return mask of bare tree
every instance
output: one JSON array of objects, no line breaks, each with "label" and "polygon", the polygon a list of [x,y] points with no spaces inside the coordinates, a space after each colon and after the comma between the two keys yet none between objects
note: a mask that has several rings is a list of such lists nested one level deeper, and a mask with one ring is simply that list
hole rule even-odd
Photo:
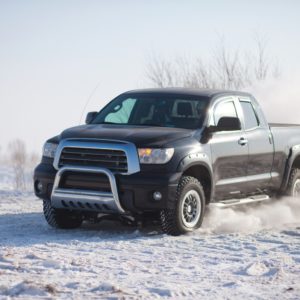
[{"label": "bare tree", "polygon": [[21,140],[17,139],[9,143],[8,149],[9,149],[10,162],[13,168],[14,173],[15,187],[16,189],[20,190],[24,190],[26,186],[25,185],[25,170],[27,158],[26,149],[25,143]]},{"label": "bare tree", "polygon": [[160,87],[164,87],[165,85],[170,86],[175,84],[174,80],[175,80],[176,77],[171,63],[160,59],[155,57],[154,56],[150,65],[149,63],[147,70],[146,69],[147,75],[147,76],[156,86]]},{"label": "bare tree", "polygon": [[216,46],[209,59],[204,62],[200,57],[192,61],[182,57],[178,57],[174,59],[166,59],[155,56],[151,57],[146,67],[146,76],[153,86],[160,87],[166,87],[177,86],[199,88],[237,89],[248,87],[257,81],[261,81],[271,77],[280,77],[280,69],[277,62],[272,62],[267,53],[267,41],[257,35],[254,41],[256,47],[254,52],[242,52],[237,50],[229,51],[226,47],[222,38],[217,46]]},{"label": "bare tree", "polygon": [[27,162],[27,166],[30,168],[32,168],[36,166],[37,165],[40,158],[40,155],[39,154],[35,152],[31,152],[28,156],[27,154],[28,157]]}]

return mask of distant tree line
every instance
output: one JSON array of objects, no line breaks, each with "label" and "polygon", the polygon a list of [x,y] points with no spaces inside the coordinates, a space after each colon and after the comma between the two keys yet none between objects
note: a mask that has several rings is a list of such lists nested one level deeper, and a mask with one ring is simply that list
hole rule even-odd
[{"label": "distant tree line", "polygon": [[213,50],[212,50],[208,60],[204,60],[200,57],[190,60],[182,56],[171,58],[165,58],[154,55],[150,57],[146,67],[145,75],[152,85],[156,87],[179,87],[202,88],[227,89],[233,89],[237,90],[252,86],[254,83],[272,78],[278,78],[281,73],[278,63],[273,59],[271,59],[267,49],[267,43],[265,38],[256,36],[251,51],[230,50],[226,48],[225,44],[222,38]]},{"label": "distant tree line", "polygon": [[26,174],[32,175],[34,166],[37,162],[39,157],[36,153],[28,153],[26,149],[26,145],[24,141],[20,139],[15,139],[8,144],[7,153],[4,153],[1,148],[0,157],[0,164],[8,166],[12,168],[13,174],[14,184],[14,188],[17,190],[23,191],[30,187],[27,186]]}]

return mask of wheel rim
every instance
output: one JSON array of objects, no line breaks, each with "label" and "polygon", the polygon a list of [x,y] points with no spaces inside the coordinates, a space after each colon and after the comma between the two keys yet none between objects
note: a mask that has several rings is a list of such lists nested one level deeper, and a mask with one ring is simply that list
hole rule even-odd
[{"label": "wheel rim", "polygon": [[201,206],[201,200],[199,195],[197,191],[193,190],[190,190],[190,191],[186,193],[183,200],[181,204],[181,218],[183,223],[186,227],[191,228],[195,227],[199,220],[201,212],[202,207]]},{"label": "wheel rim", "polygon": [[293,196],[296,197],[300,197],[300,179],[297,179],[294,184],[293,191]]}]

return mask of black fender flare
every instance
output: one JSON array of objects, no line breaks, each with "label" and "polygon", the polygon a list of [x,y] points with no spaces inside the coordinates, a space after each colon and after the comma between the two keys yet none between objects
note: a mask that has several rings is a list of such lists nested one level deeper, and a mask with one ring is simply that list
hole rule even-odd
[{"label": "black fender flare", "polygon": [[283,180],[280,189],[280,193],[282,193],[286,190],[288,183],[288,182],[292,168],[293,165],[295,161],[299,156],[300,158],[300,145],[295,145],[290,149],[289,153],[285,167],[284,175],[283,176]]},{"label": "black fender flare", "polygon": [[177,172],[183,173],[190,168],[196,166],[201,166],[206,168],[209,174],[211,182],[211,193],[210,198],[211,200],[214,193],[214,180],[212,167],[211,163],[210,158],[206,153],[200,152],[196,152],[198,153],[192,153],[187,155],[180,161],[178,166],[177,168]]}]

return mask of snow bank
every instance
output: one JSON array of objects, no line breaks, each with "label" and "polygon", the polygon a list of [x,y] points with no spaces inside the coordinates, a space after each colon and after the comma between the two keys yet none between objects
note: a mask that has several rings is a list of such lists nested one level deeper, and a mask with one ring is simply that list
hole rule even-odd
[{"label": "snow bank", "polygon": [[[56,230],[48,226],[43,218],[41,201],[36,199],[33,194],[8,191],[0,192],[0,299],[18,298],[23,299],[198,299],[298,299],[300,294],[300,225],[289,223],[298,213],[299,206],[289,199],[246,209],[215,209],[208,212],[203,228],[192,234],[178,237],[171,237],[163,234],[156,228],[133,228],[124,226],[116,222],[108,222],[97,224],[84,224],[82,228],[74,230]],[[277,229],[279,223],[283,229]]]},{"label": "snow bank", "polygon": [[50,295],[49,291],[51,291],[51,294],[54,294],[54,290],[49,287],[51,286],[43,286],[27,280],[26,281],[20,282],[5,290],[4,291],[4,295],[10,296],[13,297],[19,297],[19,296],[31,298],[35,297],[39,298],[40,297],[49,297]]}]

